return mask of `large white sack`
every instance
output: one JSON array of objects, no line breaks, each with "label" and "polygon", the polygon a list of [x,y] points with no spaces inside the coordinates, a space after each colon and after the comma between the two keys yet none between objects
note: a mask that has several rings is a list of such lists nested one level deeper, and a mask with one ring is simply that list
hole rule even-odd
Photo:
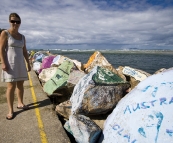
[{"label": "large white sack", "polygon": [[110,114],[105,122],[104,127],[103,134],[104,138],[103,143],[169,143],[173,143],[173,111],[172,113],[173,105],[173,68],[170,69],[163,72],[149,77],[143,81],[139,83],[137,87],[135,88],[121,100],[111,114]]}]

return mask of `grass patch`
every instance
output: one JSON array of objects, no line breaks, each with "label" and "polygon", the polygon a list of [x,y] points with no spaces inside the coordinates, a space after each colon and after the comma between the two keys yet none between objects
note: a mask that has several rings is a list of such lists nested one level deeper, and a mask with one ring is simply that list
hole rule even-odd
[{"label": "grass patch", "polygon": [[29,86],[24,86],[24,89],[28,89],[32,87],[32,86],[27,85]]},{"label": "grass patch", "polygon": [[2,95],[6,93],[6,89],[8,88],[5,87],[0,87],[0,95]]},{"label": "grass patch", "polygon": [[[6,91],[7,87],[0,87],[0,103],[4,103],[7,102],[6,97]],[[14,101],[17,101],[17,96],[15,92],[14,95]],[[28,88],[29,88],[29,87],[28,86]]]},{"label": "grass patch", "polygon": [[8,88],[4,87],[0,87],[0,103],[2,103],[6,102],[6,95],[5,97],[6,89]]},{"label": "grass patch", "polygon": [[[0,87],[0,103],[5,103],[6,101],[6,93],[7,87]],[[32,87],[33,86],[27,85],[29,86],[24,86],[24,89],[28,89]],[[17,100],[17,96],[15,92],[14,94],[14,100],[16,101]],[[36,86],[33,87],[36,88]]]}]

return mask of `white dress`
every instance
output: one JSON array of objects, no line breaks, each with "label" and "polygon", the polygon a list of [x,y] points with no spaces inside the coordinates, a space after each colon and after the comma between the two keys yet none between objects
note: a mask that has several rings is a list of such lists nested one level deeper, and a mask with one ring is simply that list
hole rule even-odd
[{"label": "white dress", "polygon": [[22,40],[17,40],[13,38],[7,30],[6,29],[6,33],[8,34],[8,43],[6,47],[5,54],[5,61],[8,67],[8,71],[3,71],[2,69],[1,77],[1,81],[4,82],[10,82],[21,81],[28,80],[28,76],[25,62],[23,54],[24,40],[23,34],[22,36]]}]

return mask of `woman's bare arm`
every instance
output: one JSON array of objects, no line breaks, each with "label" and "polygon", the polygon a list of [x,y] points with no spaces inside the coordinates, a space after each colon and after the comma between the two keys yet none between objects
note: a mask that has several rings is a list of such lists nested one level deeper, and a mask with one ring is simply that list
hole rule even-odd
[{"label": "woman's bare arm", "polygon": [[7,71],[8,70],[7,63],[5,61],[5,52],[7,41],[8,36],[7,35],[5,31],[2,31],[0,37],[0,56],[2,68],[2,70]]},{"label": "woman's bare arm", "polygon": [[31,69],[29,61],[28,53],[26,47],[26,41],[24,36],[24,42],[23,53],[25,60],[27,64],[28,72],[32,70]]}]

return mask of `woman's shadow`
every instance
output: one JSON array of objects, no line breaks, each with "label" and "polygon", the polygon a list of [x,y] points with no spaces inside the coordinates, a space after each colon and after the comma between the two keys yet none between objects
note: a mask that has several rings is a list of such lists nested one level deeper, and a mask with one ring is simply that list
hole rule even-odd
[{"label": "woman's shadow", "polygon": [[28,110],[30,110],[43,107],[50,105],[52,105],[52,109],[53,111],[53,106],[50,100],[50,99],[47,98],[47,99],[33,103],[28,104],[26,105],[30,108],[26,110],[21,110],[15,111],[15,117],[19,114]]}]

